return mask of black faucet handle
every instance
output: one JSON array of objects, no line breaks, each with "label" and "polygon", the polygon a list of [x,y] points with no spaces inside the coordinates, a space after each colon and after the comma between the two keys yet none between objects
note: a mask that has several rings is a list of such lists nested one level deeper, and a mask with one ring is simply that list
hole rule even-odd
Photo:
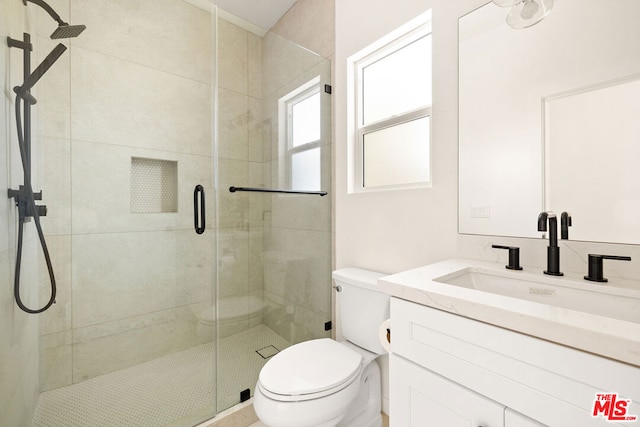
[{"label": "black faucet handle", "polygon": [[561,217],[561,239],[563,240],[567,240],[569,239],[568,234],[568,227],[572,226],[572,218],[570,213],[566,212],[562,212]]},{"label": "black faucet handle", "polygon": [[607,282],[608,280],[603,275],[603,260],[606,259],[612,260],[631,261],[631,257],[627,256],[616,256],[610,255],[592,254],[588,254],[588,275],[583,277],[586,280],[598,282]]},{"label": "black faucet handle", "polygon": [[492,245],[492,248],[500,249],[504,249],[509,251],[508,256],[508,265],[505,266],[505,268],[513,270],[520,270],[524,269],[520,266],[519,255],[520,247],[511,246],[497,245]]}]

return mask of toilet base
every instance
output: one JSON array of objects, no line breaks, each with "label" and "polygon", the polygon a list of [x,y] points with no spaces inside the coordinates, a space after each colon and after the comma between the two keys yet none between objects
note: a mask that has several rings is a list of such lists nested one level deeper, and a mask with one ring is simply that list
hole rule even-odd
[{"label": "toilet base", "polygon": [[378,364],[373,359],[365,368],[360,378],[360,390],[358,396],[354,399],[346,416],[336,427],[382,427],[381,404],[381,385],[380,370]]}]

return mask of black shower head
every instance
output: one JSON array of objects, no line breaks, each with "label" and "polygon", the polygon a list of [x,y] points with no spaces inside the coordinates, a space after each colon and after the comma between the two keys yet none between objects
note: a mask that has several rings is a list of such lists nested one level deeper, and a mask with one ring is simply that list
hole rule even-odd
[{"label": "black shower head", "polygon": [[76,37],[86,29],[86,25],[71,25],[64,23],[66,24],[60,24],[56,30],[50,35],[51,39],[55,39],[72,38]]},{"label": "black shower head", "polygon": [[59,43],[27,78],[22,86],[17,86],[13,89],[16,94],[23,99],[33,105],[38,101],[29,92],[30,90],[37,82],[48,70],[53,64],[67,49],[63,44]]},{"label": "black shower head", "polygon": [[83,31],[86,29],[86,25],[70,25],[62,20],[58,14],[43,0],[23,0],[23,3],[26,5],[28,1],[33,3],[41,7],[58,23],[58,27],[51,35],[51,39],[71,38],[76,37]]}]

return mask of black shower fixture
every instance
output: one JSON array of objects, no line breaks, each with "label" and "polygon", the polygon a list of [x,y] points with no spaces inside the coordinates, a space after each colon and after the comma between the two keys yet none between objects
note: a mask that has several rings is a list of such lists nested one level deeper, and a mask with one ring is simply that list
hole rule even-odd
[{"label": "black shower fixture", "polygon": [[40,64],[25,80],[22,86],[17,86],[13,88],[13,91],[26,102],[32,105],[36,104],[37,100],[30,94],[30,90],[37,82],[48,70],[53,64],[67,49],[65,45],[59,43]]},{"label": "black shower fixture", "polygon": [[26,6],[28,2],[34,3],[44,9],[58,24],[58,28],[51,34],[50,39],[56,39],[71,38],[76,37],[86,29],[86,25],[70,25],[62,20],[58,14],[54,11],[52,7],[42,0],[23,0],[23,4]]},{"label": "black shower fixture", "polygon": [[[18,233],[14,283],[14,297],[19,308],[28,313],[35,314],[44,312],[55,303],[56,293],[56,284],[53,267],[40,221],[40,217],[47,215],[47,207],[43,205],[37,205],[35,200],[42,200],[42,191],[35,193],[32,188],[31,171],[31,107],[37,103],[36,98],[31,94],[31,90],[34,86],[67,49],[63,44],[59,43],[31,73],[31,54],[33,47],[30,34],[24,32],[22,40],[7,37],[8,47],[21,49],[23,53],[23,69],[24,81],[21,86],[15,86],[13,90],[16,94],[15,105],[15,112],[17,135],[21,161],[24,174],[24,184],[17,189],[8,189],[8,197],[14,199],[17,207],[18,217]],[[49,301],[40,308],[32,309],[26,306],[22,301],[20,294],[20,279],[24,226],[32,218],[34,222],[47,267],[51,291]],[[22,0],[24,5],[29,1],[43,8],[59,25],[51,36],[52,39],[75,37],[87,28],[83,25],[72,26],[61,20],[60,16],[46,3],[42,0]]]}]

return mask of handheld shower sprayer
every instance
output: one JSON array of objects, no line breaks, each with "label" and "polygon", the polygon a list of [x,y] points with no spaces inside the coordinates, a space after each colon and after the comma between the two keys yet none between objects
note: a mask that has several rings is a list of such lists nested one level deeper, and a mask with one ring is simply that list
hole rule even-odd
[{"label": "handheld shower sprayer", "polygon": [[13,91],[26,102],[32,105],[36,104],[37,100],[30,94],[30,90],[55,62],[68,48],[61,43],[56,46],[40,64],[26,79],[22,86],[17,86],[13,88]]}]

